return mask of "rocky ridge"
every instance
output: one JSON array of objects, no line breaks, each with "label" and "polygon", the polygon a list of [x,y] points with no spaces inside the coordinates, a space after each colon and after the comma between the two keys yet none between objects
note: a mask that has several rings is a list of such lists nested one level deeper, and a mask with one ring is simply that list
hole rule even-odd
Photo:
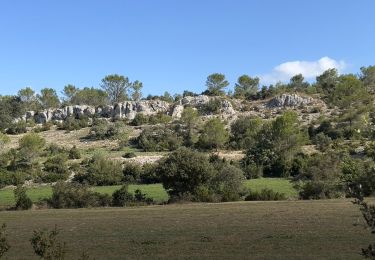
[{"label": "rocky ridge", "polygon": [[[38,124],[42,124],[51,121],[62,121],[69,117],[74,117],[78,118],[82,116],[108,118],[116,120],[121,119],[133,120],[137,113],[142,113],[146,115],[152,115],[160,112],[170,115],[174,118],[180,118],[185,107],[190,106],[198,109],[206,104],[213,99],[220,99],[221,105],[220,111],[223,118],[228,119],[237,117],[243,109],[241,103],[237,100],[230,100],[220,97],[212,97],[204,95],[197,96],[188,96],[175,103],[170,103],[160,100],[127,101],[113,105],[95,107],[84,105],[67,106],[62,108],[52,109],[37,112],[33,111],[29,111],[22,117],[16,121],[22,120],[27,121],[33,120]],[[265,111],[274,111],[288,107],[293,108],[300,107],[304,107],[316,104],[325,105],[322,101],[307,97],[301,96],[297,94],[283,94],[266,101],[262,101],[261,103],[252,105],[252,110]]]}]

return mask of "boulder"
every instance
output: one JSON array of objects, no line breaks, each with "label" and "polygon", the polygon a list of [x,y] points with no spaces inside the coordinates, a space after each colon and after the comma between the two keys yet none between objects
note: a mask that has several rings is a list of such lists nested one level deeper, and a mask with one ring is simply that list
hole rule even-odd
[{"label": "boulder", "polygon": [[267,105],[268,108],[272,108],[291,107],[305,106],[312,103],[313,99],[309,97],[303,97],[296,94],[283,94],[270,100]]}]

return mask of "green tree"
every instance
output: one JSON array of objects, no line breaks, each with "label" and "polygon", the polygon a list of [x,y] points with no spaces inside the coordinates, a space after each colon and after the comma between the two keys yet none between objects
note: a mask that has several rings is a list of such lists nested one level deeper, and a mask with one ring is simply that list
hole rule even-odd
[{"label": "green tree", "polygon": [[225,143],[229,140],[229,136],[228,132],[225,128],[225,124],[219,119],[218,118],[214,118],[207,121],[207,122],[204,126],[198,142],[200,147],[204,149],[213,149],[213,148],[217,150],[222,147],[223,147]]},{"label": "green tree", "polygon": [[316,77],[316,84],[319,91],[320,89],[323,93],[328,94],[332,93],[335,89],[337,85],[339,82],[339,78],[337,69],[332,68],[325,71],[319,76]]},{"label": "green tree", "polygon": [[222,95],[225,93],[224,90],[229,84],[229,83],[225,78],[225,74],[215,73],[208,76],[206,81],[206,85],[208,93],[208,94],[213,95]]},{"label": "green tree", "polygon": [[25,109],[29,111],[33,110],[33,111],[37,110],[38,106],[37,99],[35,95],[35,91],[30,88],[31,87],[27,87],[18,91],[18,96],[24,104],[25,105]]},{"label": "green tree", "polygon": [[0,96],[0,131],[2,131],[8,128],[12,125],[15,118],[18,118],[24,115],[26,111],[20,97],[16,96]]},{"label": "green tree", "polygon": [[67,104],[71,104],[71,102],[73,98],[77,93],[79,90],[76,86],[69,84],[65,86],[64,85],[63,93],[65,97],[65,100],[64,100]]},{"label": "green tree", "polygon": [[143,87],[143,83],[137,80],[135,81],[131,84],[132,92],[132,100],[137,101],[138,101],[142,98],[142,94],[141,90]]},{"label": "green tree", "polygon": [[104,79],[103,77],[101,86],[106,92],[107,93],[111,103],[113,104],[122,102],[128,99],[128,92],[131,85],[131,84],[128,78],[121,75],[115,74],[111,74],[113,75],[107,75]]},{"label": "green tree", "polygon": [[84,105],[95,106],[95,107],[99,106],[103,106],[107,104],[108,102],[108,95],[105,91],[91,87],[92,88],[86,87],[85,88],[77,90],[77,91],[72,97],[70,101],[71,105]]},{"label": "green tree", "polygon": [[189,107],[188,107],[183,110],[183,111],[181,115],[181,120],[184,124],[186,128],[186,133],[184,137],[186,146],[190,146],[194,145],[197,141],[197,136],[196,125],[199,118],[199,114],[197,110],[193,108]]},{"label": "green tree", "polygon": [[294,76],[290,79],[290,82],[288,86],[293,89],[298,91],[302,91],[306,89],[309,85],[308,83],[304,81],[304,78],[302,74],[298,74]]},{"label": "green tree", "polygon": [[16,203],[15,208],[18,209],[27,210],[31,208],[32,207],[32,203],[31,199],[27,196],[26,192],[26,188],[21,185],[18,185],[16,189],[14,190],[14,194]]},{"label": "green tree", "polygon": [[41,94],[39,95],[37,95],[37,97],[40,103],[44,109],[55,108],[56,108],[60,105],[60,101],[55,90],[51,88],[45,88],[41,90]]},{"label": "green tree", "polygon": [[22,137],[19,141],[19,153],[18,155],[21,161],[23,161],[27,164],[32,164],[41,153],[46,143],[45,139],[39,136],[39,135],[35,133],[31,133]]},{"label": "green tree", "polygon": [[238,78],[238,79],[234,89],[234,96],[238,98],[241,98],[254,95],[257,93],[259,86],[259,78],[257,77],[253,78],[247,75],[243,75]]},{"label": "green tree", "polygon": [[361,72],[360,79],[368,90],[370,92],[373,94],[374,94],[375,90],[375,66],[369,66],[367,67],[362,67],[360,68]]},{"label": "green tree", "polygon": [[274,120],[273,121],[264,123],[261,130],[257,134],[255,138],[255,143],[247,150],[246,155],[242,162],[244,169],[249,177],[257,177],[262,174],[276,177],[285,176],[289,176],[291,164],[295,154],[300,150],[301,145],[304,141],[304,137],[301,133],[298,127],[298,118],[296,113],[288,111]]},{"label": "green tree", "polygon": [[161,179],[164,187],[171,196],[183,197],[185,194],[196,195],[199,187],[209,185],[210,182],[215,174],[215,169],[209,162],[208,157],[205,155],[186,148],[180,148],[161,161],[156,170]]},{"label": "green tree", "polygon": [[231,139],[234,143],[235,147],[239,149],[247,149],[255,143],[256,136],[261,129],[262,125],[262,121],[260,118],[256,117],[241,117],[231,124],[231,135],[232,135]]}]

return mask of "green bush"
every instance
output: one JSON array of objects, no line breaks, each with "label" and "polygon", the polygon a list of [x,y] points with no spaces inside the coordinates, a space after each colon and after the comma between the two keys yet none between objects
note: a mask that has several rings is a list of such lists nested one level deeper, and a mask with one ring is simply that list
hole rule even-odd
[{"label": "green bush", "polygon": [[27,125],[25,121],[20,121],[16,123],[12,123],[6,131],[6,133],[12,135],[16,135],[24,133],[28,132],[27,131],[26,127]]},{"label": "green bush", "polygon": [[163,127],[151,127],[153,128],[144,129],[140,135],[137,139],[138,147],[143,150],[148,152],[159,151],[171,151],[175,150],[182,145],[182,138],[179,136],[171,129]]},{"label": "green bush", "polygon": [[23,172],[15,171],[9,171],[2,169],[0,169],[0,188],[2,188],[9,185],[14,185],[16,186],[24,183],[27,177],[27,174]]},{"label": "green bush", "polygon": [[205,104],[202,106],[201,106],[199,110],[202,115],[206,115],[219,114],[222,106],[221,101],[220,99],[212,98],[214,99],[210,99],[210,101]]},{"label": "green bush", "polygon": [[89,123],[89,120],[87,116],[83,116],[78,119],[73,117],[67,117],[59,128],[60,130],[73,131],[88,127]]},{"label": "green bush", "polygon": [[248,194],[245,198],[246,201],[271,201],[286,200],[286,198],[285,194],[277,192],[274,191],[270,189],[265,188],[260,191],[252,191],[250,190]]},{"label": "green bush", "polygon": [[121,157],[126,158],[134,158],[138,156],[133,152],[129,152],[127,153],[126,153]]},{"label": "green bush", "polygon": [[48,205],[54,208],[79,208],[96,207],[100,207],[109,206],[111,202],[111,197],[106,194],[102,194],[95,192],[91,191],[88,186],[83,185],[75,183],[70,183],[58,182],[52,189],[52,197],[47,200]]},{"label": "green bush", "polygon": [[79,149],[74,145],[69,151],[69,159],[81,159],[81,153]]},{"label": "green bush", "polygon": [[14,194],[16,203],[15,208],[18,210],[27,210],[31,208],[32,207],[32,203],[31,199],[27,196],[26,192],[26,188],[21,185],[18,185],[14,191]]},{"label": "green bush", "polygon": [[157,114],[149,116],[148,123],[153,125],[160,124],[166,124],[172,121],[172,117],[162,112],[158,112]]},{"label": "green bush", "polygon": [[135,183],[140,182],[140,177],[143,171],[142,167],[141,165],[137,163],[128,162],[124,164],[123,171],[123,182],[130,183]]},{"label": "green bush", "polygon": [[136,126],[138,126],[148,124],[149,121],[149,117],[147,116],[142,113],[137,113],[134,118],[131,122],[131,125]]},{"label": "green bush", "polygon": [[299,195],[301,199],[307,200],[316,199],[327,199],[338,198],[343,196],[343,193],[341,192],[341,188],[338,184],[326,182],[324,181],[305,181],[300,188],[300,190]]},{"label": "green bush", "polygon": [[88,163],[87,168],[87,172],[80,174],[75,174],[74,180],[83,183],[87,183],[91,185],[96,185],[100,186],[107,185],[115,185],[120,184],[123,178],[122,167],[121,163],[117,161],[113,160],[109,160],[109,159],[101,155],[95,155]]},{"label": "green bush", "polygon": [[143,193],[138,189],[136,190],[134,195],[128,191],[128,187],[127,185],[123,185],[120,189],[115,191],[112,196],[112,206],[121,207],[131,206],[138,205],[144,205],[153,204],[153,199],[149,198]]}]

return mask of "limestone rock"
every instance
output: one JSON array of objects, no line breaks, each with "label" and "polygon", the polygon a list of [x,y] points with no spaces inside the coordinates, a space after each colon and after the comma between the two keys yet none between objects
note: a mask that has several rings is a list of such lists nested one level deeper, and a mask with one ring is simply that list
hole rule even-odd
[{"label": "limestone rock", "polygon": [[283,94],[270,100],[267,105],[268,108],[272,108],[291,107],[305,106],[312,103],[312,98],[308,97],[303,97],[296,94]]}]

